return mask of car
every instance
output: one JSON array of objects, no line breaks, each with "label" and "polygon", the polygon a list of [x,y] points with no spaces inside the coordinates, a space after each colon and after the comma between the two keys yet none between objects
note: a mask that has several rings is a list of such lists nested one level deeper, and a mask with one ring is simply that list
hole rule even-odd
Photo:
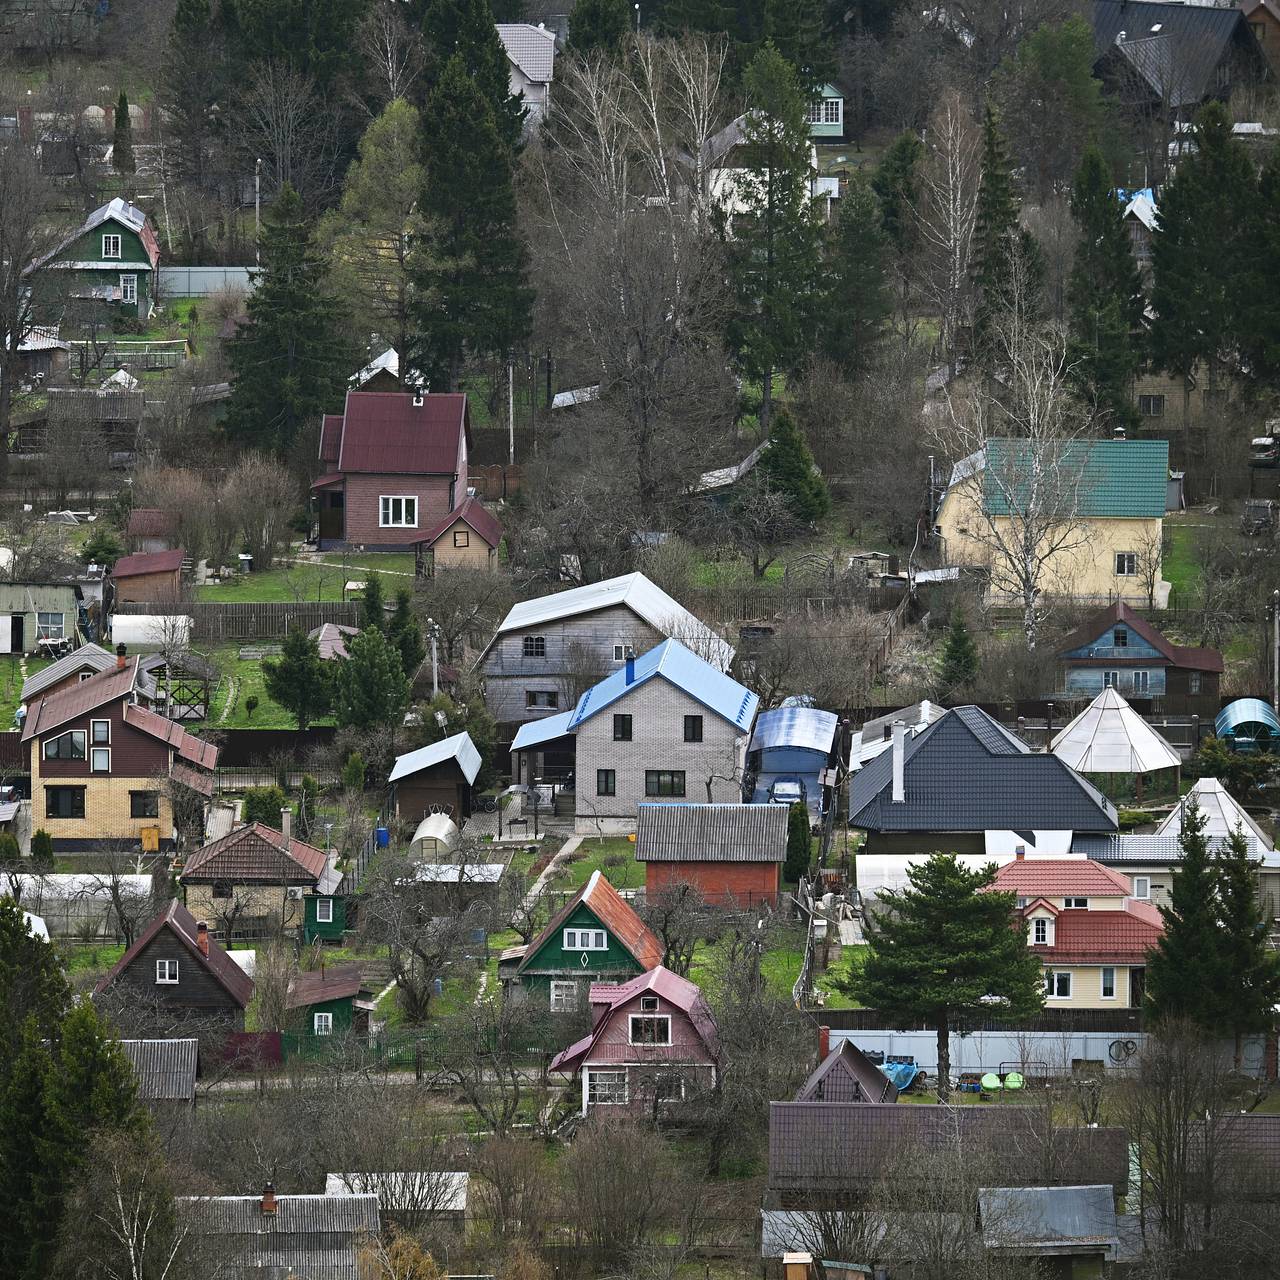
[{"label": "car", "polygon": [[1275,501],[1262,499],[1250,499],[1245,502],[1241,518],[1241,532],[1247,536],[1254,537],[1263,535],[1275,527],[1277,520],[1277,505]]},{"label": "car", "polygon": [[1269,433],[1252,439],[1249,466],[1255,468],[1273,468],[1280,467],[1280,438],[1272,432],[1273,428],[1280,429],[1280,421],[1272,420],[1265,424]]},{"label": "car", "polygon": [[800,778],[795,776],[783,776],[774,780],[768,790],[768,802],[775,804],[806,804],[806,789],[804,781]]}]

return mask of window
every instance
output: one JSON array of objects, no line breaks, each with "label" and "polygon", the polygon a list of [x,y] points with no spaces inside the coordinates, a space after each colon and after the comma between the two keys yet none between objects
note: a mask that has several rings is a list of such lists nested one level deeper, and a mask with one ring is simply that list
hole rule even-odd
[{"label": "window", "polygon": [[1113,642],[1115,647],[1128,647],[1128,632],[1126,628],[1118,627],[1114,631],[1114,640]]},{"label": "window", "polygon": [[84,730],[68,731],[44,743],[43,759],[48,760],[84,760],[86,756],[86,736]]},{"label": "window", "polygon": [[1064,899],[1064,904],[1066,909],[1073,909],[1086,910],[1088,907],[1088,899],[1085,897],[1068,897]]},{"label": "window", "polygon": [[137,304],[137,274],[120,274],[120,299],[123,304]]},{"label": "window", "polygon": [[684,741],[690,743],[701,743],[703,739],[703,717],[699,715],[685,715],[684,720]]},{"label": "window", "polygon": [[552,1012],[572,1012],[576,1010],[578,1002],[578,994],[577,983],[570,981],[560,981],[552,980],[550,984],[550,1008]]},{"label": "window", "polygon": [[608,945],[606,932],[601,929],[579,928],[564,929],[563,938],[563,949],[569,951],[606,950]]},{"label": "window", "polygon": [[645,770],[645,796],[667,796],[683,798],[685,793],[685,771],[657,770]]},{"label": "window", "polygon": [[616,771],[611,769],[597,769],[597,787],[596,792],[597,796],[607,796],[611,797],[616,795]]},{"label": "window", "polygon": [[630,1020],[629,1042],[634,1045],[668,1045],[672,1042],[669,1016],[631,1015]]},{"label": "window", "polygon": [[417,527],[417,496],[384,496],[380,497],[380,527]]},{"label": "window", "polygon": [[833,124],[841,124],[843,99],[832,98],[823,100],[823,117],[824,123]]},{"label": "window", "polygon": [[821,100],[817,100],[810,104],[808,112],[808,121],[811,125],[821,123],[822,119],[823,104]]},{"label": "window", "polygon": [[1160,417],[1164,415],[1165,409],[1165,395],[1139,395],[1138,400],[1139,415],[1146,417]]},{"label": "window", "polygon": [[316,1012],[313,1016],[313,1031],[316,1036],[331,1036],[333,1028],[333,1014],[329,1012]]},{"label": "window", "polygon": [[1138,670],[1133,672],[1133,691],[1136,693],[1148,693],[1150,684],[1150,672],[1143,670]]},{"label": "window", "polygon": [[135,819],[148,818],[159,818],[159,797],[156,791],[130,791],[130,816]]},{"label": "window", "polygon": [[83,819],[85,815],[85,787],[47,786],[45,790],[46,804],[46,818]]},{"label": "window", "polygon": [[544,636],[524,636],[522,642],[522,656],[527,657],[546,657],[546,640]]},{"label": "window", "polygon": [[1052,999],[1070,999],[1072,992],[1072,976],[1071,972],[1055,971],[1046,971],[1045,978],[1045,996]]},{"label": "window", "polygon": [[1151,883],[1149,877],[1139,876],[1133,877],[1133,895],[1135,899],[1149,900],[1151,896]]},{"label": "window", "polygon": [[558,692],[552,691],[526,690],[526,707],[540,709],[558,709]]},{"label": "window", "polygon": [[1261,42],[1265,40],[1266,34],[1266,28],[1264,23],[1260,22],[1250,22],[1249,25],[1256,39]]},{"label": "window", "polygon": [[1033,931],[1033,942],[1037,945],[1048,945],[1048,920],[1044,918],[1037,918],[1032,921]]},{"label": "window", "polygon": [[614,714],[613,719],[613,740],[627,742],[632,741],[633,733],[633,722],[631,714]]},{"label": "window", "polygon": [[102,239],[102,258],[107,259],[120,259],[122,255],[122,245],[121,236],[117,234],[103,234]]},{"label": "window", "polygon": [[173,985],[179,983],[179,961],[174,959],[162,959],[155,962],[155,980],[157,984]]},{"label": "window", "polygon": [[1103,671],[1104,688],[1117,688],[1119,684],[1119,671]]},{"label": "window", "polygon": [[657,997],[653,996],[641,996],[640,1008],[642,1012],[657,1012],[659,1008],[659,1001]]},{"label": "window", "polygon": [[1101,999],[1114,999],[1116,995],[1116,971],[1114,967],[1102,967],[1101,972]]},{"label": "window", "polygon": [[1202,680],[1201,673],[1197,672],[1190,672],[1188,678],[1188,692],[1193,695],[1201,694],[1202,689]]},{"label": "window", "polygon": [[465,548],[469,547],[469,530],[455,530],[453,534],[453,546],[456,548]]},{"label": "window", "polygon": [[1117,552],[1115,556],[1115,572],[1117,576],[1135,576],[1137,572],[1137,554],[1132,552]]},{"label": "window", "polygon": [[60,640],[65,638],[65,615],[61,612],[37,612],[37,638],[44,639]]},{"label": "window", "polygon": [[109,745],[111,740],[111,724],[109,720],[92,720],[91,725],[91,742],[96,745]]},{"label": "window", "polygon": [[613,662],[622,662],[630,657],[634,657],[634,651],[630,645],[622,644],[615,644],[613,647]]},{"label": "window", "polygon": [[225,880],[215,880],[211,887],[211,894],[212,898],[221,900],[230,899],[232,896],[232,886],[230,882]]},{"label": "window", "polygon": [[320,924],[329,924],[333,922],[333,899],[325,897],[316,899],[316,922]]},{"label": "window", "polygon": [[587,1105],[626,1105],[628,1097],[626,1070],[588,1070],[587,1075]]},{"label": "window", "polygon": [[102,747],[94,747],[91,752],[91,772],[96,773],[109,773],[111,768],[111,753],[110,748]]}]

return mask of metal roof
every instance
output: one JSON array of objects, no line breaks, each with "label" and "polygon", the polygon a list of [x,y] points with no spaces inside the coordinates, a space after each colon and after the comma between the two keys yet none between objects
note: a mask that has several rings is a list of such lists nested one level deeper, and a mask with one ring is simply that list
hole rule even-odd
[{"label": "metal roof", "polygon": [[908,736],[916,736],[946,713],[945,708],[927,699],[920,702],[866,722],[856,733],[851,750],[850,769],[855,771],[880,754],[891,745],[891,728],[898,719],[903,721]]},{"label": "metal roof", "polygon": [[755,751],[781,746],[819,751],[825,755],[830,752],[839,724],[839,718],[835,713],[807,707],[782,707],[760,713],[754,728],[750,750]]},{"label": "metal roof", "polygon": [[1157,229],[1158,210],[1152,192],[1148,187],[1133,194],[1126,204],[1122,217],[1134,216],[1149,230],[1153,232]]},{"label": "metal roof", "polygon": [[511,744],[511,752],[527,750],[546,742],[571,734],[570,724],[574,716],[574,710],[569,710],[555,715],[523,724],[516,733]]},{"label": "metal roof", "polygon": [[496,549],[502,541],[503,528],[499,520],[474,496],[467,496],[460,505],[451,511],[429,529],[417,540],[417,544],[433,544],[459,521],[466,523],[490,548]]},{"label": "metal roof", "polygon": [[456,763],[468,784],[474,783],[482,764],[480,755],[468,733],[464,731],[397,757],[388,781],[393,782],[451,760]]},{"label": "metal roof", "polygon": [[1181,767],[1181,756],[1137,714],[1114,688],[1106,688],[1053,738],[1051,748],[1053,754],[1074,769],[1085,773],[1136,774]]},{"label": "metal roof", "polygon": [[[353,376],[348,383],[357,390],[379,373],[384,372],[399,380],[399,356],[394,348],[388,348]],[[425,385],[425,380],[417,370],[409,369],[404,383],[408,387]]]},{"label": "metal roof", "polygon": [[553,80],[555,55],[555,34],[543,27],[527,23],[497,23],[496,28],[508,58],[519,67],[527,79],[535,83],[548,84]]},{"label": "metal roof", "polygon": [[1112,1185],[980,1188],[978,1192],[979,1212],[985,1244],[995,1248],[1012,1245],[1049,1247],[1092,1244],[1113,1250],[1118,1249],[1119,1241],[1114,1192]]},{"label": "metal roof", "polygon": [[199,1055],[199,1040],[194,1038],[174,1039],[121,1040],[121,1048],[131,1063],[138,1078],[138,1096],[145,1100],[190,1102],[194,1098]]},{"label": "metal roof", "polygon": [[[1105,865],[1122,867],[1130,865],[1158,867],[1176,865],[1183,859],[1180,838],[1174,834],[1152,834],[1130,833],[1110,835],[1087,833],[1073,835],[1071,850],[1073,855],[1082,855]],[[1266,865],[1269,845],[1262,844],[1246,830],[1250,856]],[[1211,854],[1222,853],[1227,845],[1224,837],[1211,837],[1208,843]]]},{"label": "metal roof", "polygon": [[1251,725],[1268,730],[1271,735],[1280,735],[1280,721],[1269,704],[1259,698],[1240,698],[1230,703],[1219,712],[1215,720],[1215,733],[1219,736],[1233,735],[1238,728]]},{"label": "metal roof", "polygon": [[660,677],[698,701],[709,710],[742,730],[750,727],[759,704],[758,696],[692,652],[677,640],[669,639],[638,658],[627,660],[622,667],[581,695],[570,721],[570,728],[574,729],[647,681]]},{"label": "metal roof", "polygon": [[427,394],[415,405],[413,394],[348,391],[338,433],[336,470],[343,473],[389,474],[399,476],[430,474],[452,475],[457,471],[461,442],[468,423],[467,400],[465,394]]},{"label": "metal roof", "polygon": [[180,568],[186,552],[182,548],[148,553],[139,553],[121,558],[112,566],[111,575],[113,579],[176,571]]},{"label": "metal roof", "polygon": [[412,878],[416,883],[461,884],[498,884],[505,870],[506,863],[487,863],[469,862],[464,864],[450,863],[429,863],[416,865]]},{"label": "metal roof", "polygon": [[1175,808],[1158,824],[1155,835],[1180,835],[1183,814],[1189,803],[1194,801],[1205,821],[1204,834],[1209,837],[1227,837],[1239,828],[1263,850],[1272,850],[1273,844],[1265,832],[1216,778],[1202,778],[1197,780]]},{"label": "metal roof", "polygon": [[286,1003],[288,1008],[301,1008],[340,999],[353,998],[362,990],[362,976],[358,965],[323,965],[320,969],[295,974],[289,984]]},{"label": "metal roof", "polygon": [[782,862],[786,860],[789,807],[785,805],[720,803],[713,804],[642,803],[637,806],[636,860],[642,862]]},{"label": "metal roof", "polygon": [[103,671],[115,666],[116,656],[97,644],[87,643],[30,676],[24,681],[20,697],[23,703],[78,671],[86,668],[96,672]]},{"label": "metal roof", "polygon": [[850,1039],[844,1038],[830,1050],[797,1094],[795,1100],[803,1102],[827,1102],[858,1101],[879,1104],[896,1102],[899,1091],[890,1079]]},{"label": "metal roof", "polygon": [[[158,244],[142,209],[117,196],[90,213],[79,227],[62,240],[56,248],[33,262],[24,272],[30,272],[49,262],[83,235],[110,221],[116,221],[140,237],[152,269],[158,265],[159,255]],[[84,264],[94,268],[119,270],[122,264],[118,261],[94,261]],[[143,264],[129,262],[127,266],[129,270],[148,270]],[[77,263],[57,263],[58,267],[77,267]]]}]

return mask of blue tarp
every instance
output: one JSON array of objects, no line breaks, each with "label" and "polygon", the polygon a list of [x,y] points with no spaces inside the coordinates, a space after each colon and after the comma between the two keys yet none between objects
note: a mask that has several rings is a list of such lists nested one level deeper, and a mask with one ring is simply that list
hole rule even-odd
[{"label": "blue tarp", "polygon": [[881,1065],[880,1069],[883,1073],[900,1092],[905,1091],[913,1083],[920,1071],[919,1067],[914,1064],[904,1063],[887,1063]]}]

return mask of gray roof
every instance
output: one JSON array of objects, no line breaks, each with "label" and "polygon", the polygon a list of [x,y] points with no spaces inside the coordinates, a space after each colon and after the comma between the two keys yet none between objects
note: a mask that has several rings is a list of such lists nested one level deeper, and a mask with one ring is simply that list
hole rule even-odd
[{"label": "gray roof", "polygon": [[97,644],[87,643],[30,676],[23,683],[20,700],[24,703],[82,668],[98,672],[106,670],[115,664],[115,656]]},{"label": "gray roof", "polygon": [[787,805],[721,803],[717,804],[642,803],[637,806],[636,859],[641,862],[784,862],[786,857],[789,810]]},{"label": "gray roof", "polygon": [[[1111,835],[1079,834],[1073,835],[1071,851],[1108,866],[1142,865],[1157,866],[1176,866],[1183,859],[1179,836],[1133,833]],[[1247,836],[1250,856],[1260,862],[1264,860],[1264,849],[1254,837]],[[1208,840],[1209,851],[1214,854],[1226,851],[1226,838],[1216,837]]]},{"label": "gray roof", "polygon": [[469,734],[465,731],[396,757],[389,781],[393,782],[450,761],[454,762],[469,784],[474,783],[482,764],[481,757]]},{"label": "gray roof", "polygon": [[1119,1243],[1113,1188],[1109,1185],[983,1188],[979,1190],[979,1210],[986,1245],[996,1247],[1016,1244],[1022,1247],[1037,1245],[1051,1249],[1067,1245],[1093,1244],[1117,1248]]},{"label": "gray roof", "polygon": [[851,777],[849,788],[850,825],[870,831],[968,832],[992,830],[1060,830],[1111,832],[1118,826],[1115,808],[1095,787],[1051,754],[1036,753],[979,708],[966,706],[953,709],[918,735],[907,739],[904,748],[905,801],[892,802],[892,749],[882,752]]},{"label": "gray roof", "polygon": [[508,58],[515,63],[529,80],[536,83],[550,83],[553,79],[555,55],[555,38],[553,32],[529,23],[496,23],[498,34]]},{"label": "gray roof", "polygon": [[826,754],[830,752],[839,724],[839,718],[835,713],[807,707],[781,707],[760,714],[756,721],[750,749],[754,751],[780,747],[791,747],[818,751]]},{"label": "gray roof", "polygon": [[194,1038],[177,1039],[121,1040],[121,1048],[133,1066],[139,1081],[138,1095],[144,1100],[189,1102],[194,1098],[199,1054],[199,1041]]}]

